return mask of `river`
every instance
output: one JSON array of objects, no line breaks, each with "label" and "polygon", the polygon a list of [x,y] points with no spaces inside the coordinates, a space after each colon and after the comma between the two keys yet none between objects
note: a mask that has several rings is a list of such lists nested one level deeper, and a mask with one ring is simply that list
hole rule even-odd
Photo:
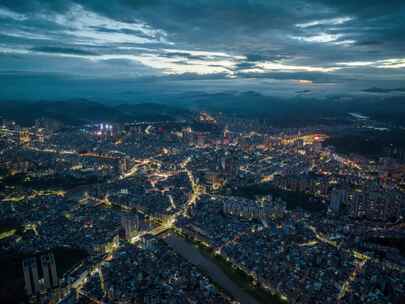
[{"label": "river", "polygon": [[217,284],[223,288],[226,292],[232,296],[242,304],[258,304],[260,303],[243,290],[226,275],[219,266],[218,266],[208,258],[200,253],[198,249],[190,243],[173,233],[169,233],[161,236],[163,240],[179,254],[191,263],[197,266],[206,273],[207,273],[212,280]]}]

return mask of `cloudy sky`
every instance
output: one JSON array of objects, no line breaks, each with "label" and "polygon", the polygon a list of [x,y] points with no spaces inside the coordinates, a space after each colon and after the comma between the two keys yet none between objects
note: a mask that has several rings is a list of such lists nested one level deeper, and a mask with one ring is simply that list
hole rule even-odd
[{"label": "cloudy sky", "polygon": [[101,97],[118,99],[135,98],[137,93],[148,91],[164,93],[198,91],[208,92],[253,90],[263,94],[287,96],[303,94],[315,97],[331,94],[380,96],[405,94],[405,2],[401,0],[239,0],[118,0],[114,1],[78,0],[0,0],[0,79],[3,87],[0,91],[1,99],[93,98]]}]

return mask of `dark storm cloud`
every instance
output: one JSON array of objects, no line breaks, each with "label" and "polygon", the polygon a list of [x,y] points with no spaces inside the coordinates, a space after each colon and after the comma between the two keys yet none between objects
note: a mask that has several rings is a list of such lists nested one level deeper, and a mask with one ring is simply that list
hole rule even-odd
[{"label": "dark storm cloud", "polygon": [[311,90],[300,90],[295,92],[298,94],[304,94],[311,93]]},{"label": "dark storm cloud", "polygon": [[[51,72],[100,77],[142,77],[150,80],[193,82],[224,79],[227,85],[232,81],[239,86],[251,86],[254,79],[274,79],[288,83],[292,80],[305,80],[320,84],[347,83],[346,89],[355,88],[354,82],[369,81],[369,88],[379,87],[379,81],[396,81],[405,75],[405,5],[404,1],[350,0],[249,0],[126,0],[108,1],[86,0],[1,0],[0,5],[0,55],[5,54],[10,61],[0,59],[0,71],[18,71],[43,72],[46,66]],[[397,93],[398,89],[383,93]]]},{"label": "dark storm cloud", "polygon": [[241,62],[236,65],[236,69],[240,71],[246,70],[247,69],[251,69],[256,67],[256,64],[254,62],[244,61],[242,62]]},{"label": "dark storm cloud", "polygon": [[246,58],[245,60],[241,60],[235,67],[235,71],[238,72],[243,72],[244,70],[255,69],[261,69],[257,67],[257,63],[262,62],[268,61],[273,62],[281,62],[284,60],[290,59],[292,57],[290,56],[278,54],[272,54],[272,52],[268,52],[267,54],[245,54]]},{"label": "dark storm cloud", "polygon": [[[359,35],[372,34],[379,37],[383,35],[394,38],[397,31],[403,29],[404,21],[404,6],[401,0],[385,1],[338,1],[324,0],[312,1],[292,0],[287,2],[281,1],[257,0],[258,1],[226,0],[207,1],[199,0],[190,1],[176,0],[169,1],[165,0],[136,1],[122,0],[106,3],[105,1],[85,0],[68,1],[62,0],[3,0],[2,5],[12,10],[22,13],[44,11],[64,12],[73,4],[80,4],[88,9],[117,20],[125,21],[132,20],[134,16],[147,19],[150,24],[166,30],[176,36],[190,38],[195,41],[216,39],[231,34],[231,38],[246,33],[253,32],[257,34],[271,30],[293,30],[295,24],[327,19],[342,15],[353,16],[356,20],[353,28],[347,28],[347,34]],[[209,32],[213,30],[217,31],[214,35],[200,36],[195,34]],[[218,32],[224,32],[223,36]]]},{"label": "dark storm cloud", "polygon": [[99,26],[92,26],[91,28],[99,32],[110,33],[119,33],[131,35],[135,35],[139,37],[147,38],[151,38],[143,32],[139,30],[121,29],[111,29]]},{"label": "dark storm cloud", "polygon": [[268,61],[277,61],[291,58],[291,56],[279,54],[277,54],[274,52],[269,52],[265,54],[246,54],[246,60],[251,62]]},{"label": "dark storm cloud", "polygon": [[41,47],[34,47],[30,49],[32,51],[44,53],[58,54],[62,54],[81,55],[97,55],[97,53],[77,48],[68,48],[52,46],[43,46]]},{"label": "dark storm cloud", "polygon": [[163,56],[167,58],[181,58],[191,60],[205,60],[206,58],[206,56],[198,55],[194,55],[186,52],[170,51],[168,52],[162,53],[161,56]]},{"label": "dark storm cloud", "polygon": [[340,14],[354,16],[356,19],[351,22],[346,30],[349,36],[355,39],[359,45],[372,45],[379,46],[388,44],[396,47],[398,52],[405,49],[405,41],[400,38],[404,33],[405,25],[405,7],[404,2],[399,0],[385,1],[369,0],[347,1],[343,1],[321,0],[322,3],[336,9]]},{"label": "dark storm cloud", "polygon": [[405,88],[399,88],[387,89],[375,87],[374,87],[363,90],[363,91],[369,93],[377,93],[386,94],[394,92],[403,93],[405,93]]}]

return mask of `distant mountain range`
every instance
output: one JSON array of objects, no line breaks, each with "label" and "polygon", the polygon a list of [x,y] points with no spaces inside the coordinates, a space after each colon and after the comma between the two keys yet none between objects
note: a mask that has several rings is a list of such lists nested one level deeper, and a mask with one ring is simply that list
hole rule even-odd
[{"label": "distant mountain range", "polygon": [[283,98],[263,95],[259,93],[251,91],[241,93],[225,92],[226,93],[208,94],[199,93],[193,94],[188,94],[177,99],[177,104],[198,111],[203,110],[211,112],[221,112],[231,115],[251,117],[259,119],[267,119],[273,122],[274,125],[282,126],[298,126],[311,125],[321,123],[337,123],[350,118],[348,114],[352,112],[360,113],[372,119],[395,124],[405,126],[405,98],[401,96],[395,96],[376,98],[368,96],[333,96],[323,99],[314,98],[303,96],[299,96],[292,98]]},{"label": "distant mountain range", "polygon": [[84,100],[74,100],[76,101],[34,102],[0,102],[0,118],[12,120],[22,125],[31,125],[39,118],[45,118],[54,119],[64,123],[74,125],[97,122],[122,122],[145,121],[155,122],[162,121],[172,121],[188,119],[194,116],[190,110],[166,105],[150,103],[134,104],[123,104],[116,106],[110,106],[105,104]]},{"label": "distant mountain range", "polygon": [[0,101],[0,117],[13,120],[22,125],[30,125],[38,118],[42,117],[55,119],[68,124],[79,124],[93,122],[169,121],[188,120],[194,118],[196,112],[203,111],[214,113],[223,113],[228,115],[270,120],[275,126],[286,127],[297,127],[322,123],[330,124],[337,123],[350,119],[348,113],[359,113],[373,119],[405,126],[405,101],[403,97],[392,97],[371,99],[370,97],[350,97],[338,96],[325,99],[318,99],[300,96],[293,98],[280,98],[264,95],[251,91],[240,93],[229,91],[220,93],[189,92],[172,96],[167,96],[157,103],[153,102],[136,102],[123,104],[94,102],[86,99],[66,101],[40,101],[36,102],[16,101]]}]

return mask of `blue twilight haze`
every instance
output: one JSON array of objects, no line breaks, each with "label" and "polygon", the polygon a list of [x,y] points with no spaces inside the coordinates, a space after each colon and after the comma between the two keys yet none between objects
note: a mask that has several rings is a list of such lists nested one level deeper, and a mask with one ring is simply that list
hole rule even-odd
[{"label": "blue twilight haze", "polygon": [[[0,75],[2,84],[1,99],[101,98],[120,100],[134,99],[141,94],[156,93],[157,87],[165,94],[195,91],[211,92],[252,90],[268,95],[293,96],[297,93],[312,97],[324,97],[330,95],[371,95],[375,97],[405,94],[405,5],[404,1],[350,0],[293,0],[289,1],[263,0],[171,0],[127,0],[107,1],[85,0],[0,0]],[[109,84],[109,92],[99,87],[107,80]]]}]

